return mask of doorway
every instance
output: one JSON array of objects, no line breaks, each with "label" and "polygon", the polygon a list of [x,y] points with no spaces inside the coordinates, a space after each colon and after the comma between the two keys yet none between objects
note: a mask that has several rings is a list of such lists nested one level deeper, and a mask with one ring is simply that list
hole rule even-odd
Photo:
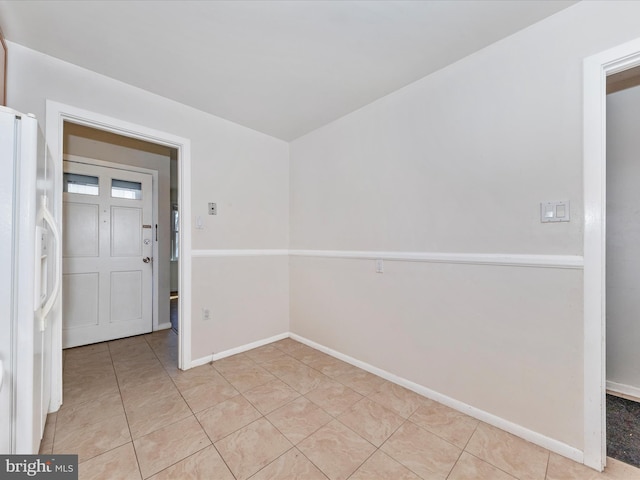
[{"label": "doorway", "polygon": [[601,471],[606,464],[606,278],[606,167],[607,163],[606,146],[606,77],[640,66],[640,38],[585,59],[584,64],[584,128],[583,132],[584,170],[584,207],[585,211],[584,238],[584,449],[584,464]]},{"label": "doorway", "polygon": [[[178,368],[187,369],[191,367],[191,327],[190,318],[191,304],[191,224],[190,219],[191,203],[189,194],[191,187],[191,151],[189,139],[144,126],[48,100],[47,102],[46,135],[51,164],[55,170],[55,181],[58,185],[53,204],[57,222],[61,225],[62,194],[63,132],[65,125],[70,124],[93,128],[99,131],[174,149],[177,161],[178,193],[178,205],[180,216],[179,248],[180,256],[178,280],[180,288],[180,296],[178,304],[181,321],[179,325],[178,354]],[[52,350],[53,360],[50,411],[56,411],[62,403],[62,301],[57,301],[52,310]],[[168,308],[169,297],[165,300]],[[167,320],[166,329],[171,325]]]},{"label": "doorway", "polygon": [[640,316],[640,258],[637,254],[637,246],[640,241],[640,162],[640,142],[637,129],[640,122],[640,66],[607,76],[606,119],[606,287],[606,364],[607,455],[640,468],[640,348],[640,324],[637,320]]}]

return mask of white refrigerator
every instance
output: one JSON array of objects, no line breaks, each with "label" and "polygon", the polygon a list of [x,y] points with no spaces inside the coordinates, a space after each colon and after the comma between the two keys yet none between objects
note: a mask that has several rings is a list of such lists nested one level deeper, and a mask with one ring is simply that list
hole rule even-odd
[{"label": "white refrigerator", "polygon": [[0,160],[2,167],[0,178],[0,454],[34,454],[38,452],[49,406],[51,387],[51,326],[47,316],[56,301],[59,289],[58,270],[61,253],[58,229],[48,207],[48,199],[53,198],[53,165],[46,159],[44,142],[35,117],[0,106]]}]

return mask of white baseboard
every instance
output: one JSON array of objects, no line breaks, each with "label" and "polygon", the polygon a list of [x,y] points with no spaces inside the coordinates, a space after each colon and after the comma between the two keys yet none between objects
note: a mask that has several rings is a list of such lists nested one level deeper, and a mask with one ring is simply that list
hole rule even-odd
[{"label": "white baseboard", "polygon": [[606,381],[606,388],[612,392],[621,394],[626,395],[640,399],[640,388],[624,384],[614,382],[610,381]]},{"label": "white baseboard", "polygon": [[398,376],[346,355],[319,344],[294,333],[289,333],[291,338],[334,357],[385,379],[470,416],[508,432],[560,455],[583,464],[583,451],[559,441],[548,437],[539,433],[477,408],[464,403]]},{"label": "white baseboard", "polygon": [[157,330],[156,331],[168,329],[172,327],[172,324],[169,322],[163,322],[165,323],[158,324]]},{"label": "white baseboard", "polygon": [[200,366],[208,363],[212,361],[218,360],[262,346],[286,338],[290,336],[289,332],[285,332],[274,336],[237,347],[197,359],[191,361],[189,368]]}]

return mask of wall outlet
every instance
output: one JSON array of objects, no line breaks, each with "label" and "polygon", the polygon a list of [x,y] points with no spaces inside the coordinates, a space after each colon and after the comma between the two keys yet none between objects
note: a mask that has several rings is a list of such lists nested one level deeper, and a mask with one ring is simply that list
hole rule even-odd
[{"label": "wall outlet", "polygon": [[208,202],[209,211],[209,215],[217,215],[217,204],[212,202],[210,202],[209,204]]},{"label": "wall outlet", "polygon": [[384,260],[382,259],[376,259],[376,272],[379,273],[384,273]]},{"label": "wall outlet", "polygon": [[210,309],[206,308],[203,308],[202,311],[202,319],[203,321],[207,321],[211,320],[211,314]]}]

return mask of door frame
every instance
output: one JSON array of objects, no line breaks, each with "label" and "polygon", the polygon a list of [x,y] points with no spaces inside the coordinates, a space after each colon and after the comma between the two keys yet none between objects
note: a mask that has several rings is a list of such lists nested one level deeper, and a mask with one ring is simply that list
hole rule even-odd
[{"label": "door frame", "polygon": [[[53,208],[56,221],[61,225],[62,200],[63,142],[63,130],[65,121],[177,149],[179,215],[180,219],[179,266],[179,344],[178,367],[185,370],[191,367],[191,280],[192,258],[191,234],[191,147],[189,139],[155,129],[46,99],[46,127],[47,161],[52,163],[54,190]],[[59,295],[51,314],[52,336],[52,390],[49,412],[57,411],[62,403],[62,295]],[[62,276],[60,258],[56,275]]]},{"label": "door frame", "polygon": [[584,217],[584,415],[584,464],[600,471],[606,466],[606,77],[640,65],[640,38],[600,53],[586,58],[584,62],[583,119]]},{"label": "door frame", "polygon": [[[158,192],[158,170],[140,167],[95,159],[89,157],[67,154],[63,154],[63,161],[101,167],[148,174],[152,175],[152,221],[154,225],[158,225],[158,207],[159,203]],[[159,270],[156,265],[159,259],[158,242],[154,240],[153,245],[152,282],[152,331],[160,330],[159,319]],[[163,324],[162,327],[166,328],[168,324]]]}]

